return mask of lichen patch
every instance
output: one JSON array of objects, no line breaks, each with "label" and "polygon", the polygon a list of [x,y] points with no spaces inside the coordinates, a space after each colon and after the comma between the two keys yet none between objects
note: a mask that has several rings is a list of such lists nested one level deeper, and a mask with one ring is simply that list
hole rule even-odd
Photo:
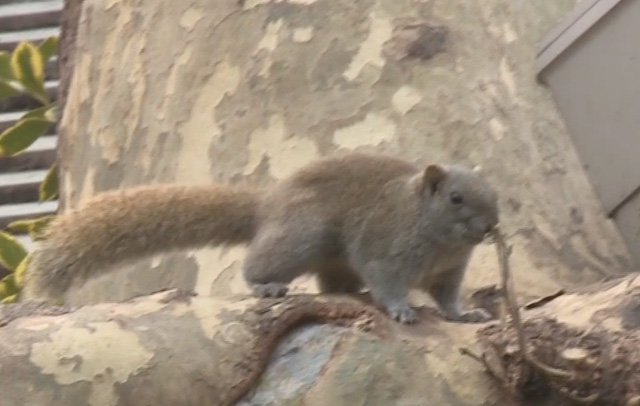
[{"label": "lichen patch", "polygon": [[493,137],[496,141],[499,141],[503,139],[506,133],[506,128],[504,124],[498,119],[494,117],[490,119],[489,124],[490,130]]},{"label": "lichen patch", "polygon": [[313,31],[314,31],[313,27],[309,26],[311,27],[298,28],[294,29],[292,34],[292,38],[294,42],[302,43],[309,42],[313,36]]},{"label": "lichen patch", "polygon": [[203,85],[198,97],[192,107],[191,114],[186,122],[178,126],[178,132],[183,138],[182,148],[177,159],[178,165],[176,176],[177,181],[190,184],[208,182],[209,164],[209,158],[208,154],[210,145],[213,139],[219,136],[221,132],[215,114],[215,109],[224,97],[235,92],[240,81],[240,73],[238,68],[224,61],[216,67],[216,71]]},{"label": "lichen patch", "polygon": [[[115,322],[96,322],[88,324],[85,328],[65,328],[53,333],[49,336],[50,340],[33,343],[30,358],[31,362],[41,368],[43,373],[52,375],[59,384],[66,385],[84,381],[93,382],[90,398],[90,404],[104,406],[115,405],[116,397],[113,384],[125,382],[130,375],[136,373],[145,367],[152,357],[153,353],[145,349],[135,333],[124,330]],[[122,357],[123,352],[128,356]]]},{"label": "lichen patch", "polygon": [[195,316],[199,321],[206,337],[212,339],[218,336],[223,329],[223,322],[220,316],[223,312],[234,311],[243,312],[259,303],[257,298],[249,297],[244,298],[231,301],[227,301],[217,298],[210,298],[205,300],[194,302],[191,307]]},{"label": "lichen patch", "polygon": [[262,57],[261,61],[262,65],[259,74],[261,76],[267,76],[273,62],[272,52],[277,48],[280,41],[279,39],[280,31],[283,25],[282,19],[278,19],[277,21],[269,23],[266,28],[263,38],[257,45],[256,54],[261,51],[267,51],[262,53]]},{"label": "lichen patch", "polygon": [[265,155],[269,158],[269,168],[272,175],[277,179],[281,179],[298,169],[311,160],[319,156],[318,148],[314,142],[306,138],[299,136],[289,136],[282,115],[272,115],[269,119],[268,124],[266,128],[258,128],[251,133],[250,138],[250,142],[248,146],[249,158],[244,170],[244,174],[251,174],[261,162]]},{"label": "lichen patch", "polygon": [[514,72],[510,66],[506,57],[503,57],[499,64],[499,72],[501,79],[503,83],[506,87],[512,99],[516,100],[517,96],[517,92],[515,76]]},{"label": "lichen patch", "polygon": [[349,66],[343,75],[347,80],[352,81],[357,77],[366,65],[372,65],[380,69],[384,67],[385,63],[385,59],[382,54],[383,50],[383,44],[391,37],[393,29],[391,22],[387,18],[375,13],[370,16],[370,28],[368,36],[361,44],[357,53],[352,60]]},{"label": "lichen patch", "polygon": [[189,31],[193,30],[195,26],[204,16],[204,12],[202,9],[194,7],[190,7],[182,13],[179,22],[180,26]]},{"label": "lichen patch", "polygon": [[167,305],[157,300],[141,300],[122,304],[118,303],[109,303],[107,308],[111,316],[124,316],[128,318],[136,318],[157,312],[163,309]]},{"label": "lichen patch", "polygon": [[386,117],[378,113],[371,112],[366,115],[365,119],[350,126],[339,129],[334,132],[333,139],[334,144],[340,147],[350,149],[354,149],[360,146],[376,146],[385,141],[389,141],[393,140],[396,130],[396,124]]},{"label": "lichen patch", "polygon": [[395,110],[402,115],[406,114],[410,110],[422,100],[422,96],[418,90],[410,86],[404,86],[401,87],[396,91],[392,97],[392,104]]}]

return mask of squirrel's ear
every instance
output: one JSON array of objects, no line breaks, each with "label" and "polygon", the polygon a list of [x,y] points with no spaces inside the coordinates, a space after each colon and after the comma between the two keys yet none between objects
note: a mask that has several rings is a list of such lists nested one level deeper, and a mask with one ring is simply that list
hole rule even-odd
[{"label": "squirrel's ear", "polygon": [[436,190],[440,184],[447,176],[447,172],[445,168],[439,165],[431,164],[425,169],[420,187],[420,192],[423,193],[428,190],[433,194]]}]

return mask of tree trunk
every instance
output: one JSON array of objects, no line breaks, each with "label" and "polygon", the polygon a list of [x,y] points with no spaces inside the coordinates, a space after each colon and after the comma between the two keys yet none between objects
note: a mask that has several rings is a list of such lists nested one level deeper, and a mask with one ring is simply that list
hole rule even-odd
[{"label": "tree trunk", "polygon": [[[75,69],[61,126],[65,159],[62,174],[65,204],[71,207],[99,191],[139,184],[175,182],[181,183],[246,182],[265,185],[317,157],[339,149],[377,149],[422,162],[455,161],[479,164],[499,190],[503,226],[513,245],[514,278],[528,296],[543,295],[568,285],[592,282],[627,270],[631,262],[621,237],[604,215],[585,177],[562,122],[546,90],[534,81],[535,42],[574,4],[574,0],[525,2],[498,0],[470,2],[396,0],[276,1],[253,0],[121,1],[91,0],[85,5],[74,56]],[[248,293],[238,269],[244,256],[243,248],[198,250],[158,256],[88,286],[73,298],[79,303],[118,299],[171,286],[192,289],[207,295],[221,292]],[[469,292],[496,281],[496,262],[491,248],[481,247],[473,259],[466,286]],[[314,285],[306,280],[297,284],[297,292],[314,292]]]},{"label": "tree trunk", "polygon": [[[245,182],[266,185],[317,157],[339,149],[377,149],[421,162],[458,161],[479,165],[500,191],[501,218],[511,245],[515,283],[522,300],[557,291],[560,287],[582,285],[626,271],[631,263],[620,236],[601,211],[549,95],[534,81],[534,43],[575,1],[514,2],[506,0],[471,2],[395,0],[328,1],[310,0],[184,0],[84,0],[73,60],[73,72],[60,127],[65,162],[60,171],[66,208],[99,191],[146,183],[178,183]],[[4,396],[17,404],[106,405],[223,404],[269,349],[255,344],[268,335],[261,311],[271,302],[222,294],[248,292],[238,269],[245,252],[242,248],[201,250],[157,256],[96,280],[69,295],[70,305],[123,299],[169,287],[193,289],[200,295],[190,300],[161,303],[158,295],[118,304],[93,305],[65,315],[19,319],[0,329],[0,374]],[[360,331],[370,324],[357,317],[357,329],[316,325],[286,336],[253,398],[254,404],[417,405],[506,405],[509,401],[473,358],[461,355],[456,348],[474,346],[479,326],[443,322],[425,310],[420,325],[405,328],[378,317],[372,333]],[[501,378],[519,393],[533,382],[514,354],[512,328],[487,327],[479,332],[486,350],[508,370]],[[497,262],[492,248],[482,246],[473,257],[464,295],[498,281]],[[561,299],[576,308],[576,316],[591,321],[596,315],[586,305],[594,296],[569,295]],[[335,309],[350,309],[348,299],[318,297],[302,299]],[[623,283],[612,289],[611,299],[633,297]],[[292,292],[315,292],[312,281],[300,280]],[[286,298],[284,308],[309,310],[294,298]],[[555,365],[559,358],[544,353],[543,361]],[[559,382],[553,389],[574,388],[572,382]],[[601,306],[623,320],[605,301]],[[424,304],[426,298],[416,295],[413,304]],[[219,341],[231,334],[233,346]],[[540,308],[525,316],[534,320]],[[343,318],[333,313],[321,319]]]},{"label": "tree trunk", "polygon": [[[61,31],[59,40],[58,65],[60,80],[57,100],[60,111],[63,111],[69,90],[73,69],[73,64],[78,25],[81,13],[83,0],[65,0],[62,16],[61,27]],[[68,172],[68,167],[64,165],[69,162],[70,153],[68,144],[65,137],[58,137],[57,160],[59,170],[63,172]],[[61,189],[65,186],[61,184],[58,202],[59,210],[64,210],[65,206],[65,191]]]}]

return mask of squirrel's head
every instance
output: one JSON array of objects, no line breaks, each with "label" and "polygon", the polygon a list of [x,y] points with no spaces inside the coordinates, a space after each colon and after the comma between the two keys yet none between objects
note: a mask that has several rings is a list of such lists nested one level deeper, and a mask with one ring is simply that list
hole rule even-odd
[{"label": "squirrel's head", "polygon": [[499,220],[497,193],[483,177],[479,169],[469,169],[461,166],[453,165],[448,166],[433,164],[426,167],[417,182],[419,194],[423,197],[422,201],[425,206],[425,213],[429,226],[437,229],[439,236],[446,240],[454,240],[464,243],[476,244],[481,242],[486,236],[497,224]]}]

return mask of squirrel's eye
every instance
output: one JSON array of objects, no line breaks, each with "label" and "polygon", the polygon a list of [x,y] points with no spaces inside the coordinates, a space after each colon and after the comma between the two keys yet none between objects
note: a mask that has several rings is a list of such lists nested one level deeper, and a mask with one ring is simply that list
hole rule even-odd
[{"label": "squirrel's eye", "polygon": [[459,193],[455,191],[452,191],[450,195],[450,201],[455,205],[459,205],[463,203],[463,196]]}]

